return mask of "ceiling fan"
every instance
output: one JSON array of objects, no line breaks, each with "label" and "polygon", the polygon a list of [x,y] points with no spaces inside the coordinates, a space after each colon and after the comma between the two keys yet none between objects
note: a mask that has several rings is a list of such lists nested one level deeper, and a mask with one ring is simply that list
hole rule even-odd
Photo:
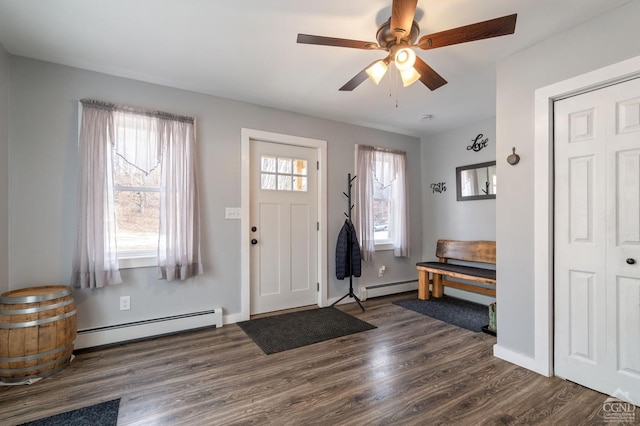
[{"label": "ceiling fan", "polygon": [[424,36],[418,40],[420,29],[414,18],[417,6],[417,0],[393,0],[391,18],[379,27],[376,35],[377,43],[371,42],[304,34],[298,34],[297,42],[303,44],[311,44],[371,50],[383,50],[389,53],[384,59],[373,62],[341,87],[339,91],[352,91],[368,78],[378,84],[386,72],[390,63],[394,61],[405,87],[419,80],[432,91],[444,85],[448,82],[419,57],[415,55],[414,48],[426,50],[511,34],[515,32],[517,13]]}]

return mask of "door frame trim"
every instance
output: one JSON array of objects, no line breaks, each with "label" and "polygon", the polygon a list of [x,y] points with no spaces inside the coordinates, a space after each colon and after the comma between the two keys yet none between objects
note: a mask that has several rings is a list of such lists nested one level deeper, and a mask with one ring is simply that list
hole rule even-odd
[{"label": "door frame trim", "polygon": [[526,367],[546,376],[553,376],[553,340],[554,334],[553,311],[553,294],[554,290],[553,275],[554,252],[553,247],[554,234],[553,223],[554,206],[553,201],[554,192],[553,123],[553,105],[555,101],[640,77],[640,56],[617,63],[535,90],[534,184],[534,339],[535,351],[534,358]]},{"label": "door frame trim", "polygon": [[319,285],[318,304],[321,308],[327,305],[328,278],[327,245],[327,141],[270,132],[246,128],[241,128],[241,269],[241,311],[239,321],[245,321],[250,319],[250,296],[251,292],[250,271],[250,171],[250,146],[251,140],[255,140],[316,149],[319,163],[318,178],[318,219],[320,226],[318,234],[318,279]]}]

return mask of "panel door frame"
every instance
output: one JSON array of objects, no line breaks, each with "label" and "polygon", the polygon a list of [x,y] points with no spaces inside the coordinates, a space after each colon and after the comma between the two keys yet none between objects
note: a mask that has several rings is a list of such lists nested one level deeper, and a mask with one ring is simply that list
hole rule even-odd
[{"label": "panel door frame", "polygon": [[494,347],[494,354],[545,376],[553,376],[553,332],[554,328],[553,317],[553,261],[554,257],[553,244],[554,239],[553,226],[553,192],[554,188],[553,173],[553,102],[565,98],[640,77],[640,56],[639,56],[535,90],[534,192],[534,335],[534,357],[532,358]]},{"label": "panel door frame", "polygon": [[318,277],[319,283],[318,304],[321,308],[327,306],[328,277],[327,246],[327,142],[323,140],[313,139],[270,132],[246,128],[241,128],[241,218],[240,222],[241,230],[240,236],[241,240],[241,312],[237,321],[250,320],[251,283],[250,276],[250,196],[251,192],[250,181],[250,148],[251,140],[255,140],[311,148],[316,149],[319,163],[318,176],[318,203],[317,201],[319,226],[318,239]]}]

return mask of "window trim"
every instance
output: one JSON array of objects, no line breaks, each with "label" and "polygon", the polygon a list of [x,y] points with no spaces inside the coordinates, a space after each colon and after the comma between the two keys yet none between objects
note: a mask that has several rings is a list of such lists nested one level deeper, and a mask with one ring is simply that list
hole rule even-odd
[{"label": "window trim", "polygon": [[118,256],[118,264],[120,269],[130,269],[139,268],[154,267],[158,266],[158,259],[157,255],[135,255],[130,252],[122,252],[122,258],[119,251]]},{"label": "window trim", "polygon": [[385,251],[394,250],[394,244],[391,242],[387,242],[391,240],[385,240],[385,242],[377,243],[374,242],[374,245],[375,251]]}]

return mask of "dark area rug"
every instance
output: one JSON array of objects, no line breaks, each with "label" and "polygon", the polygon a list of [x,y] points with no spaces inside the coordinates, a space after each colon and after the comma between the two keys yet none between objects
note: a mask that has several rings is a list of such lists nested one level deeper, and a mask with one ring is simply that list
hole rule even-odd
[{"label": "dark area rug", "polygon": [[432,298],[428,300],[411,299],[396,301],[394,304],[457,326],[471,331],[478,332],[482,331],[482,327],[489,323],[489,315],[487,306],[451,297],[445,295],[441,298]]},{"label": "dark area rug", "polygon": [[116,399],[48,417],[38,420],[22,424],[21,426],[116,426],[118,417],[120,398]]},{"label": "dark area rug", "polygon": [[378,328],[370,324],[333,307],[294,312],[237,323],[248,336],[267,354],[271,354],[320,342],[368,330]]}]

